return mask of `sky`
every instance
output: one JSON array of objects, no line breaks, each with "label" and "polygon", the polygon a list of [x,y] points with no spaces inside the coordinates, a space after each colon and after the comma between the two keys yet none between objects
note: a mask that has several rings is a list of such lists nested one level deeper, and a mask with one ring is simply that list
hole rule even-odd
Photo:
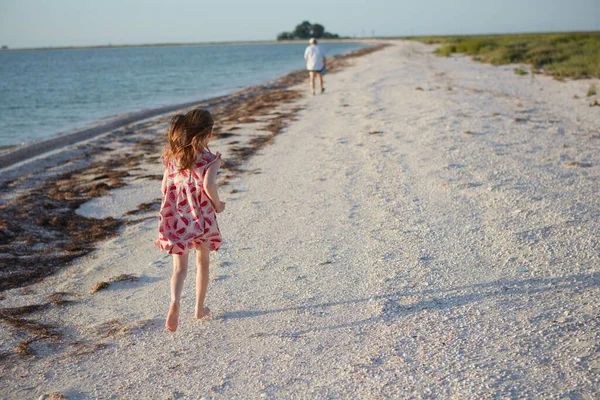
[{"label": "sky", "polygon": [[600,0],[332,0],[94,0],[0,0],[0,44],[14,48],[29,47],[172,43],[187,43],[220,41],[273,40],[279,32],[294,30],[294,26],[305,20],[324,25],[327,31],[349,37],[427,35],[600,30]]}]

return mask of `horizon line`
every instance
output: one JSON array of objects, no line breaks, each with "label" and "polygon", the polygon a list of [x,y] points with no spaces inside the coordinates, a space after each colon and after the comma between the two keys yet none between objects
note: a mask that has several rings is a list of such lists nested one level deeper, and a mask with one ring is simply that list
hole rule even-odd
[{"label": "horizon line", "polygon": [[[70,50],[93,49],[120,48],[161,47],[194,46],[227,45],[254,44],[273,44],[296,43],[307,40],[306,39],[272,40],[244,40],[222,41],[194,42],[169,42],[157,43],[119,44],[79,45],[18,47],[12,48],[6,45],[2,45],[1,51],[46,50]],[[455,33],[445,34],[417,34],[390,36],[383,36],[341,37],[333,39],[318,39],[324,42],[341,42],[352,41],[375,40],[400,40],[405,38],[428,37],[450,37],[489,36],[512,35],[570,33],[600,33],[600,30],[568,30],[562,31],[527,31],[496,33],[489,32],[485,33],[459,34]]]}]

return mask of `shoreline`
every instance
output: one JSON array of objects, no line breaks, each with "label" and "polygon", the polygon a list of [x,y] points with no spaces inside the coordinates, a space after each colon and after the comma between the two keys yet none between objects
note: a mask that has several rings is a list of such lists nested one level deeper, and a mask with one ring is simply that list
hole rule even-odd
[{"label": "shoreline", "polygon": [[[153,107],[112,116],[95,122],[91,122],[80,128],[58,133],[49,138],[21,145],[7,146],[0,148],[0,170],[7,168],[15,164],[20,163],[39,156],[98,136],[131,124],[193,106],[200,103],[209,103],[217,106],[221,101],[226,101],[239,94],[250,91],[267,89],[277,81],[283,79],[288,75],[304,70],[293,70],[275,78],[259,84],[251,85],[239,90],[223,95],[176,104]],[[332,57],[331,59],[358,51],[360,48]],[[377,43],[372,41],[366,48],[371,47]]]},{"label": "shoreline", "polygon": [[[96,243],[116,235],[126,220],[110,218],[87,218],[75,213],[82,204],[139,180],[161,178],[151,174],[138,175],[134,170],[146,163],[156,163],[164,145],[163,135],[172,112],[126,125],[108,132],[91,132],[101,136],[83,143],[72,143],[47,156],[43,154],[33,162],[24,162],[2,174],[0,188],[6,194],[0,203],[0,256],[0,291],[23,286],[52,274],[75,259],[94,251]],[[246,88],[230,95],[189,105],[210,109],[218,124],[214,127],[215,141],[226,146],[221,153],[227,153],[227,164],[222,170],[220,184],[224,184],[245,171],[242,167],[245,162],[292,121],[299,109],[292,108],[284,113],[275,111],[279,106],[291,103],[304,95],[291,88],[307,78],[304,70],[296,70],[263,84]],[[334,73],[344,68],[348,60],[383,49],[385,45],[381,44],[355,50],[332,58],[330,72]],[[155,200],[148,199],[151,207],[156,204]]]},{"label": "shoreline", "polygon": [[[22,145],[5,146],[0,151],[5,150],[0,156],[0,170],[45,154],[101,135],[130,124],[139,122],[181,109],[187,108],[206,100],[199,100],[180,104],[146,109],[135,112],[122,114],[114,117],[105,119],[106,122],[99,122],[88,124],[86,127],[56,134],[54,137]],[[214,101],[221,97],[215,97]]]}]

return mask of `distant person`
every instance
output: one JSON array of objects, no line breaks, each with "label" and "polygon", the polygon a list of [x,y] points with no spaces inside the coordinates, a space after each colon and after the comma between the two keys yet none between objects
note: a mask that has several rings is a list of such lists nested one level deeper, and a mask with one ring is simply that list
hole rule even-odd
[{"label": "distant person", "polygon": [[311,38],[309,42],[309,46],[305,49],[304,58],[306,61],[306,67],[309,72],[310,86],[312,95],[315,95],[315,87],[314,83],[315,75],[318,79],[321,93],[325,91],[323,84],[323,77],[326,67],[326,55],[323,49],[319,47],[315,38]]},{"label": "distant person", "polygon": [[209,111],[201,109],[195,109],[184,115],[177,115],[171,119],[168,135],[168,146],[163,156],[165,168],[162,183],[162,200],[159,215],[159,237],[154,243],[161,249],[173,255],[173,274],[171,280],[171,300],[169,312],[166,321],[166,328],[174,333],[178,326],[180,302],[183,286],[187,273],[189,251],[196,248],[197,262],[196,299],[195,316],[197,320],[209,315],[210,311],[204,304],[209,278],[209,251],[218,251],[222,242],[216,216],[225,209],[225,203],[220,200],[216,182],[217,171],[222,165],[220,153],[212,154],[208,148],[208,141],[212,137],[213,119]]}]

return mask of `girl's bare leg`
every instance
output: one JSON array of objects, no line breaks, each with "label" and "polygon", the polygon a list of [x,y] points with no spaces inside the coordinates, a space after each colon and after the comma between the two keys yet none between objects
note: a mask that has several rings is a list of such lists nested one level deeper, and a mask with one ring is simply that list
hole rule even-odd
[{"label": "girl's bare leg", "polygon": [[183,255],[173,255],[173,274],[171,280],[171,300],[169,312],[166,321],[166,327],[170,332],[175,332],[178,326],[178,320],[181,296],[185,279],[187,274],[188,260],[188,252]]},{"label": "girl's bare leg", "polygon": [[200,319],[208,315],[210,311],[208,307],[204,307],[204,303],[206,295],[209,279],[209,258],[210,250],[203,247],[197,247],[197,269],[196,292],[196,299],[195,318]]}]

